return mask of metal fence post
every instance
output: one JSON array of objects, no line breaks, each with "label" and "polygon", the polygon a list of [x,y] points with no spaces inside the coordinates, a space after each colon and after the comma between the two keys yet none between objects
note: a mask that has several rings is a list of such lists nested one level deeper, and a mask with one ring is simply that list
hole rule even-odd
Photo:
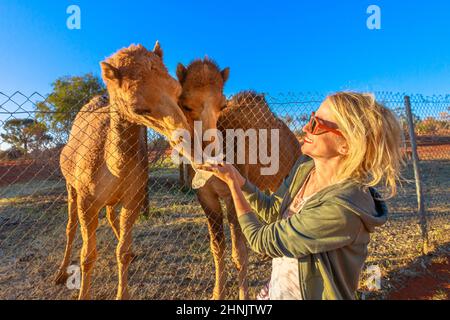
[{"label": "metal fence post", "polygon": [[179,166],[179,183],[182,188],[186,188],[188,189],[190,188],[189,179],[189,164],[181,163]]},{"label": "metal fence post", "polygon": [[182,186],[182,189],[185,185],[184,172],[184,167],[183,163],[180,163],[179,166],[179,184],[181,188]]},{"label": "metal fence post", "polygon": [[188,164],[183,164],[183,173],[184,187],[188,189],[192,186],[190,184],[189,181],[189,171],[190,165]]},{"label": "metal fence post", "polygon": [[419,221],[423,243],[422,250],[424,254],[428,253],[429,246],[428,239],[427,220],[426,213],[424,205],[424,200],[422,187],[422,183],[420,174],[419,159],[417,149],[416,137],[415,132],[415,128],[412,115],[410,98],[409,96],[405,96],[404,100],[407,119],[408,124],[411,147],[411,152],[416,188],[418,207]]}]

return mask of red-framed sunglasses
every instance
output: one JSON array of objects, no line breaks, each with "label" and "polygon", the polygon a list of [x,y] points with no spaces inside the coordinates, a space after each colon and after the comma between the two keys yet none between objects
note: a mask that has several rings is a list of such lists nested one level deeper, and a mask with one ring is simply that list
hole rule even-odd
[{"label": "red-framed sunglasses", "polygon": [[315,112],[312,112],[307,127],[309,132],[314,135],[318,135],[323,134],[327,132],[331,132],[342,137],[343,137],[343,135],[338,129],[332,128],[326,125],[323,120],[315,116]]}]

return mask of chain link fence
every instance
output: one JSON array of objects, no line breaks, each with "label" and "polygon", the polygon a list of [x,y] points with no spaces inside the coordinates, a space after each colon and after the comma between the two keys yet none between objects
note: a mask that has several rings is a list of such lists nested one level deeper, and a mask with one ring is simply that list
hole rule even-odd
[{"label": "chain link fence", "polygon": [[[84,101],[76,105],[68,117],[61,117],[59,130],[48,128],[46,115],[53,113],[35,107],[47,99],[38,93],[27,95],[17,92],[11,95],[0,94],[0,299],[69,299],[77,297],[78,291],[66,286],[53,285],[53,280],[63,256],[66,240],[66,227],[68,216],[66,184],[60,168],[60,153],[68,138],[68,129]],[[148,129],[147,138],[149,176],[145,209],[133,228],[133,252],[135,256],[129,270],[130,293],[133,299],[209,299],[213,292],[215,273],[213,260],[210,250],[207,220],[194,192],[189,186],[187,170],[172,162],[170,147],[164,137]],[[405,179],[396,197],[388,201],[390,221],[372,236],[366,265],[380,267],[382,278],[382,287],[378,294],[389,291],[392,275],[423,255],[423,242],[427,240],[429,250],[435,250],[448,245],[450,238],[450,125],[450,95],[429,97],[420,95],[410,95],[417,149],[426,220],[419,218],[413,162],[404,95],[396,93],[382,92],[376,94],[377,100],[396,112],[405,130],[406,144],[405,148],[406,164],[403,174]],[[113,299],[117,288],[116,238],[102,210],[97,231],[97,244],[98,256],[92,281],[93,299]],[[278,120],[266,123],[280,127],[280,119],[299,140],[302,135],[301,128],[305,125],[312,111],[316,110],[326,96],[318,93],[264,95],[267,105]],[[250,252],[248,278],[252,299],[270,277],[271,261]],[[238,298],[238,275],[231,258],[230,231],[225,227],[227,284],[227,299]],[[241,121],[250,114],[226,112],[221,123]],[[79,266],[79,251],[82,242],[78,230],[71,265]],[[367,294],[366,273],[361,280],[361,292]],[[265,117],[266,113],[254,112],[251,117]],[[282,167],[282,172],[288,172],[290,168]],[[288,158],[279,163],[290,163]],[[281,139],[280,146],[287,143]]]}]

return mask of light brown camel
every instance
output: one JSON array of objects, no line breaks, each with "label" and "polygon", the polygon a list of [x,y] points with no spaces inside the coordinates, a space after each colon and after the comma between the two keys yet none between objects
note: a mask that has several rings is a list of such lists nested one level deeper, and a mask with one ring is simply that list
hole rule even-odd
[{"label": "light brown camel", "polygon": [[[171,144],[176,145],[180,141],[170,141],[171,133],[178,128],[191,131],[187,120],[177,103],[181,90],[179,83],[170,76],[162,60],[163,53],[157,42],[152,53],[140,45],[122,49],[101,64],[102,76],[106,84],[109,96],[109,102],[96,97],[81,109],[74,121],[69,140],[60,157],[60,165],[67,184],[69,217],[66,231],[67,243],[63,260],[56,278],[56,283],[63,283],[67,278],[66,271],[71,258],[71,249],[79,220],[83,242],[80,261],[82,275],[79,299],[90,299],[91,275],[97,255],[96,244],[96,232],[99,212],[103,207],[107,207],[107,217],[118,239],[116,254],[118,266],[118,284],[117,299],[129,299],[127,273],[131,258],[132,228],[144,201],[147,178],[147,167],[145,142],[146,136],[144,126],[149,127],[168,137]],[[122,205],[120,217],[116,218],[114,207]]]},{"label": "light brown camel", "polygon": [[[298,140],[288,127],[271,112],[263,96],[252,92],[243,92],[236,95],[225,105],[223,101],[223,85],[229,74],[229,70],[220,71],[217,65],[209,59],[195,61],[186,68],[179,63],[177,70],[177,76],[182,86],[183,90],[179,103],[190,121],[200,120],[209,125],[203,125],[203,129],[216,127],[223,132],[227,129],[241,129],[245,131],[249,129],[279,129],[279,171],[274,175],[261,175],[262,164],[252,164],[236,165],[239,171],[262,190],[275,191],[289,172],[296,160],[301,154]],[[225,260],[225,241],[223,221],[223,214],[219,199],[224,199],[231,233],[232,247],[232,259],[238,271],[239,299],[249,299],[247,278],[248,264],[248,253],[245,239],[240,229],[231,195],[227,186],[217,178],[212,177],[205,186],[197,190],[197,196],[207,218],[210,237],[210,246],[215,265],[215,283],[212,299],[224,299],[226,295],[225,288],[226,279]],[[270,150],[272,141],[268,140],[268,150]],[[246,159],[248,159],[248,149],[245,149]],[[191,168],[190,173],[192,178],[193,172]],[[237,150],[235,141],[234,150]]]}]

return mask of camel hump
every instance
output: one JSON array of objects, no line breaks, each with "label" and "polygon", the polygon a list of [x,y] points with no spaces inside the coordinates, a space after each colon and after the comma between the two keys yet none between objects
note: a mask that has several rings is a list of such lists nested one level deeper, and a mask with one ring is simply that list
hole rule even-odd
[{"label": "camel hump", "polygon": [[82,107],[81,111],[86,112],[91,112],[96,111],[109,105],[109,98],[105,95],[99,95],[94,97],[93,97],[86,105]]},{"label": "camel hump", "polygon": [[277,118],[270,108],[266,100],[264,95],[253,91],[242,91],[235,95],[227,102],[227,106],[222,113],[218,121],[218,128],[221,129],[240,128],[245,130],[249,129],[278,128],[280,125]]},{"label": "camel hump", "polygon": [[258,93],[254,91],[249,90],[247,91],[243,91],[238,93],[231,98],[228,103],[230,108],[231,107],[254,106],[259,108],[263,105],[267,107],[268,109],[268,106],[265,98],[263,94]]}]

